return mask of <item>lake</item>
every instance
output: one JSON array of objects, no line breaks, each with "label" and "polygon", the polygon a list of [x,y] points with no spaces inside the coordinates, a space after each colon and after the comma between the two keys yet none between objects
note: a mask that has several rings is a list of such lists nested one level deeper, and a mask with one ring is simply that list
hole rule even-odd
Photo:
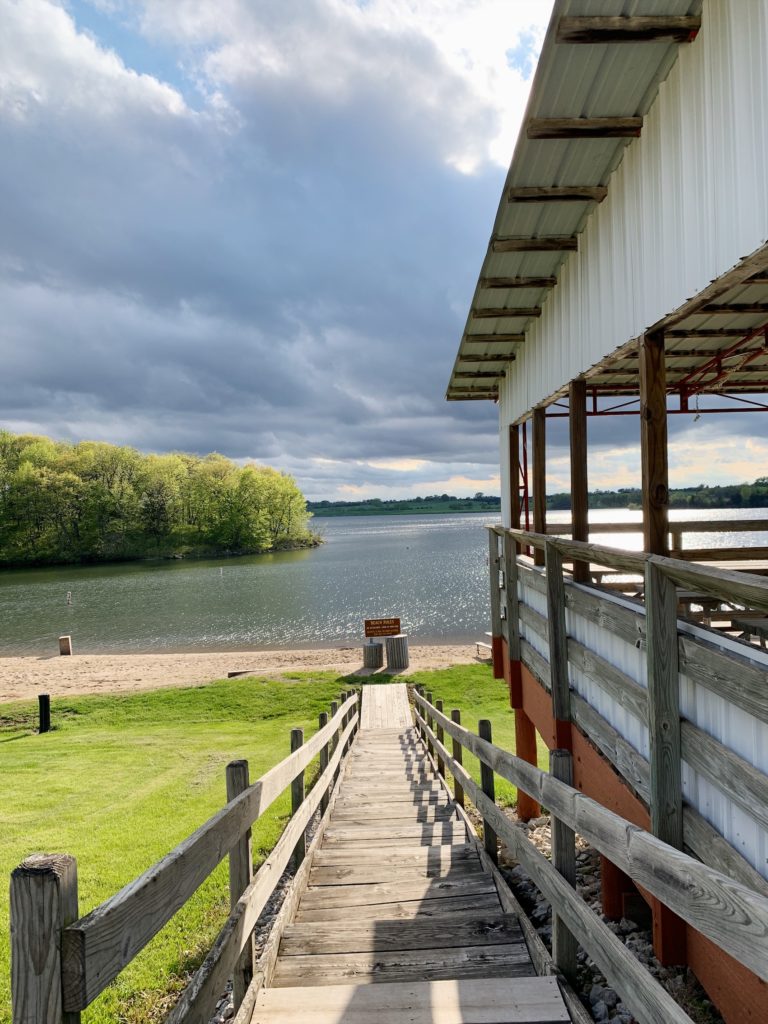
[{"label": "lake", "polygon": [[[499,521],[496,515],[459,514],[320,518],[312,524],[326,539],[318,549],[232,559],[144,562],[119,565],[0,571],[0,655],[43,655],[57,653],[57,636],[71,633],[76,653],[229,650],[261,648],[355,645],[361,643],[363,618],[397,615],[414,643],[464,642],[480,638],[489,627],[486,526]],[[766,543],[765,534],[717,535],[689,535],[686,546]],[[673,512],[676,519],[766,518],[766,509]],[[640,512],[603,510],[590,513],[592,522],[639,521]],[[639,535],[599,535],[600,543],[640,548]],[[549,513],[550,522],[568,522],[569,513]]]}]

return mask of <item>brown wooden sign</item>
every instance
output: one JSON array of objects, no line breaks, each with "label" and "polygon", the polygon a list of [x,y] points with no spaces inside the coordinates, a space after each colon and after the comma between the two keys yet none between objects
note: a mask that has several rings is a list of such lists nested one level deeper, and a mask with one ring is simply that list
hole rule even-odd
[{"label": "brown wooden sign", "polygon": [[364,620],[365,634],[366,638],[377,637],[383,637],[399,635],[401,631],[401,624],[399,618],[378,618]]}]

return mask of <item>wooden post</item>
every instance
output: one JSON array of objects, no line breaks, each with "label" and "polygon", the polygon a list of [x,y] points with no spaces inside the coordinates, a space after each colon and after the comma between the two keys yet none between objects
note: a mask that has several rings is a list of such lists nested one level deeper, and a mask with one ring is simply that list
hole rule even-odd
[{"label": "wooden post", "polygon": [[677,619],[677,599],[675,586],[651,559],[646,562],[645,583],[648,695],[648,720],[650,747],[650,802],[651,830],[655,836],[678,849],[682,849],[682,810],[681,743]]},{"label": "wooden post", "polygon": [[66,635],[58,637],[59,650],[59,654],[63,656],[68,656],[72,655],[72,644],[70,635]]},{"label": "wooden post", "polygon": [[50,705],[50,695],[46,694],[38,694],[39,712],[39,733],[42,734],[50,731],[51,726]]},{"label": "wooden post", "polygon": [[[463,750],[461,743],[456,738],[452,738],[452,755],[454,760],[460,765],[462,764]],[[463,788],[457,780],[454,780],[454,800],[462,809],[465,805],[464,793]],[[451,714],[451,720],[459,726],[461,723],[461,714],[459,709],[452,709]]]},{"label": "wooden post", "polygon": [[[305,790],[304,769],[296,777],[291,784],[292,816],[296,813],[304,800]],[[297,870],[304,859],[306,851],[306,842],[305,833],[302,833],[295,847],[293,857],[293,869]],[[295,752],[302,746],[304,741],[303,730],[295,727],[291,732],[291,752]]]},{"label": "wooden post", "polygon": [[[510,512],[509,526],[519,530],[521,522],[520,483],[520,440],[519,436],[520,430],[519,425],[513,423],[509,428],[508,436],[509,440],[508,459]],[[521,546],[515,543],[514,547],[515,553],[520,553]]]},{"label": "wooden post", "polygon": [[[444,778],[445,776],[445,765],[438,753],[437,762],[438,774]],[[436,735],[437,739],[440,743],[444,743],[444,728],[438,723],[436,726]],[[443,701],[438,699],[435,703],[436,711],[443,713]]]},{"label": "wooden post", "polygon": [[[576,886],[576,869],[575,832],[552,814],[551,819],[551,844],[553,865],[574,890]],[[569,981],[574,982],[576,978],[577,958],[577,942],[553,908],[552,919],[552,957],[556,965]],[[572,767],[572,756],[570,751],[555,749],[550,752],[550,772],[552,776],[570,786],[573,780]]]},{"label": "wooden post", "polygon": [[[498,837],[488,821],[483,819],[484,847],[494,863],[498,863]],[[481,787],[485,795],[491,800],[495,802],[495,782],[493,769],[480,760],[481,774]],[[490,720],[479,720],[478,733],[480,737],[490,743],[492,742],[492,726]]]},{"label": "wooden post", "polygon": [[668,461],[665,358],[663,334],[645,334],[639,342],[639,362],[642,488],[644,547],[648,553],[664,555],[668,553]]},{"label": "wooden post", "polygon": [[[434,722],[428,709],[425,716],[426,723],[429,729],[433,730]],[[428,733],[427,736],[427,747],[428,753],[432,756],[434,756],[434,747]],[[429,690],[426,694],[426,700],[430,706],[433,704],[433,693]]]},{"label": "wooden post", "polygon": [[[536,731],[532,721],[522,708],[515,710],[515,750],[516,756],[534,766],[538,766]],[[528,821],[541,815],[541,810],[539,802],[518,787],[516,805],[518,817],[523,821]]]},{"label": "wooden post", "polygon": [[[534,506],[533,512],[534,532],[546,534],[546,415],[544,407],[538,407],[533,409],[533,447],[532,494]],[[537,547],[534,551],[534,564],[540,566],[544,564],[544,553]]]},{"label": "wooden post", "polygon": [[491,528],[488,532],[489,544],[490,605],[491,619],[491,634],[493,675],[495,679],[503,678],[501,598],[499,566],[499,537]]},{"label": "wooden post", "polygon": [[75,858],[68,855],[51,855],[37,854],[29,857],[11,873],[10,900],[12,1018],[13,1024],[79,1024],[80,1013],[65,1013],[63,1006],[61,947],[61,931],[78,919],[77,867]]},{"label": "wooden post", "polygon": [[[337,746],[339,738],[339,730],[337,729],[330,741],[329,755],[333,754]],[[334,719],[339,709],[339,705],[337,701],[332,701],[331,706],[330,718]],[[334,784],[339,776],[340,768],[339,764],[334,774]]]},{"label": "wooden post", "polygon": [[[324,773],[328,766],[329,760],[329,753],[330,741],[321,748],[319,759],[319,766],[320,776]],[[325,793],[322,797],[320,807],[321,815],[326,813],[329,802],[329,792],[327,789]],[[328,712],[321,712],[319,715],[319,729],[322,730],[328,723]]]},{"label": "wooden post", "polygon": [[562,555],[553,542],[547,541],[545,550],[549,652],[552,705],[558,746],[571,748],[571,717],[567,641],[565,611],[565,593]]},{"label": "wooden post", "polygon": [[[569,384],[569,428],[570,448],[572,540],[587,542],[589,538],[588,515],[588,457],[586,391],[586,380],[579,378]],[[589,578],[589,563],[574,560],[573,579],[578,582],[587,582]]]},{"label": "wooden post", "polygon": [[[253,876],[251,834],[250,828],[243,837],[231,850],[229,856],[229,876],[230,908],[234,909],[242,894],[251,882]],[[252,936],[234,969],[233,976],[233,998],[236,1011],[239,1007],[253,975],[254,949]],[[232,800],[249,787],[249,768],[247,760],[235,760],[226,765],[226,790],[227,802]]]}]

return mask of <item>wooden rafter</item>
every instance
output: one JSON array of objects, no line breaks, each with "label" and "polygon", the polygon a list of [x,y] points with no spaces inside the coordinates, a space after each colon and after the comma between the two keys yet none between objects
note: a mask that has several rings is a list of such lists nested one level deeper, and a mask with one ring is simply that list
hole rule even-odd
[{"label": "wooden rafter", "polygon": [[508,236],[494,236],[491,240],[490,246],[493,253],[531,252],[542,251],[554,252],[559,251],[576,251],[578,247],[578,240],[576,236],[547,236],[531,238]]},{"label": "wooden rafter", "polygon": [[[757,303],[743,303],[721,304],[711,303],[703,306],[697,312],[701,315],[726,314],[768,314],[768,304],[756,302]],[[743,330],[746,334],[751,328],[748,327]]]},{"label": "wooden rafter", "polygon": [[599,203],[603,201],[607,195],[608,189],[604,186],[584,186],[572,185],[567,186],[511,187],[507,193],[507,201],[512,203],[582,202],[587,201]]},{"label": "wooden rafter", "polygon": [[499,363],[503,364],[507,362],[514,361],[514,354],[492,355],[467,355],[463,354],[458,357],[458,362],[481,363]]},{"label": "wooden rafter", "polygon": [[635,138],[640,136],[643,122],[642,117],[624,117],[530,118],[526,126],[526,137],[531,140],[570,139]]},{"label": "wooden rafter", "polygon": [[474,334],[474,335],[465,335],[464,342],[468,343],[487,344],[512,344],[523,343],[525,340],[525,334]]},{"label": "wooden rafter", "polygon": [[472,308],[471,313],[472,318],[477,319],[510,318],[537,318],[541,316],[541,307],[490,307],[488,308]]},{"label": "wooden rafter", "polygon": [[725,329],[673,329],[665,331],[665,338],[691,338],[695,337],[708,338],[706,337],[718,338],[739,337],[748,333],[748,329],[740,328],[727,328]]},{"label": "wooden rafter", "polygon": [[651,42],[667,40],[683,43],[693,41],[701,26],[701,18],[694,16],[638,16],[632,17],[610,16],[594,16],[590,17],[563,17],[559,20],[556,39],[560,43],[573,43],[596,44],[614,42]]},{"label": "wooden rafter", "polygon": [[454,379],[495,379],[506,376],[503,370],[498,370],[496,371],[458,371],[454,372]]},{"label": "wooden rafter", "polygon": [[548,276],[544,277],[481,277],[479,280],[479,287],[486,289],[523,289],[528,288],[537,289],[554,287],[557,282],[557,278],[553,276]]}]

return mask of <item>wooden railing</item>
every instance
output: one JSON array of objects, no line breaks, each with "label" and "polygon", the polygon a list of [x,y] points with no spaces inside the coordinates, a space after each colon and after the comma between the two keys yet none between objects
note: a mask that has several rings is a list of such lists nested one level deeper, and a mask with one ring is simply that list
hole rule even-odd
[{"label": "wooden railing", "polygon": [[[415,718],[422,737],[454,779],[456,791],[473,802],[483,820],[484,832],[501,840],[553,906],[552,958],[567,978],[575,977],[577,944],[584,948],[641,1024],[691,1024],[691,1019],[605,924],[575,892],[575,832],[650,893],[764,980],[768,980],[768,898],[685,854],[600,805],[569,785],[571,753],[564,750],[551,751],[551,774],[542,771],[492,743],[488,723],[485,727],[486,739],[457,724],[458,710],[447,716],[417,688]],[[552,861],[539,852],[524,832],[496,804],[492,795],[494,772],[549,808],[552,822]],[[484,774],[479,786],[463,766],[460,751],[463,747],[479,759]],[[439,737],[443,733],[454,740],[451,751]]]},{"label": "wooden railing", "polygon": [[[11,879],[11,941],[13,1024],[75,1024],[80,1014],[147,944],[196,891],[225,856],[229,855],[231,912],[205,960],[188,985],[167,1020],[168,1024],[208,1023],[229,978],[233,978],[236,1010],[247,988],[251,1007],[262,976],[269,970],[270,946],[255,965],[256,977],[253,983],[252,933],[279,879],[292,860],[298,871],[304,859],[306,830],[318,809],[327,815],[331,791],[359,723],[358,695],[351,690],[320,719],[320,729],[304,744],[302,730],[292,730],[290,755],[250,785],[247,762],[236,761],[227,766],[227,805],[162,859],[83,918],[78,919],[77,870],[75,858],[67,855],[35,855],[14,870]],[[249,829],[290,785],[292,793],[292,815],[275,848],[253,876]],[[305,798],[304,771],[319,754],[321,774]]]},{"label": "wooden railing", "polygon": [[[681,710],[681,688],[714,695],[750,716],[757,729],[768,725],[768,659],[758,650],[678,620],[676,587],[768,612],[768,580],[762,577],[686,563],[679,560],[496,527],[491,529],[490,543],[493,572],[491,589],[493,633],[507,640],[510,659],[522,662],[551,696],[553,720],[575,724],[606,757],[649,809],[653,835],[681,850],[685,846],[706,864],[725,872],[762,895],[768,895],[768,881],[703,815],[700,809],[683,799],[682,761],[760,827],[768,831],[768,776],[743,756],[735,739],[731,746]],[[591,562],[644,577],[645,603],[616,598],[588,585],[579,585],[562,572],[564,559]],[[579,692],[573,678],[592,679],[614,707],[627,711],[648,733],[648,755]],[[518,543],[545,551],[545,570],[538,569],[514,554]],[[566,629],[566,616],[584,632],[592,627],[593,643],[582,642]],[[637,652],[635,672],[626,664],[628,649]],[[545,613],[523,598],[527,593],[546,606]],[[601,654],[593,637],[599,633],[607,639]]]},{"label": "wooden railing", "polygon": [[[671,555],[677,558],[695,561],[739,561],[768,559],[768,546],[750,546],[706,548],[684,548],[684,534],[717,533],[727,534],[738,533],[768,533],[768,519],[730,519],[726,520],[685,520],[669,521],[668,528]],[[590,535],[643,534],[642,522],[603,523],[591,522],[588,527]],[[545,534],[549,537],[571,536],[573,531],[572,523],[547,523]]]}]

